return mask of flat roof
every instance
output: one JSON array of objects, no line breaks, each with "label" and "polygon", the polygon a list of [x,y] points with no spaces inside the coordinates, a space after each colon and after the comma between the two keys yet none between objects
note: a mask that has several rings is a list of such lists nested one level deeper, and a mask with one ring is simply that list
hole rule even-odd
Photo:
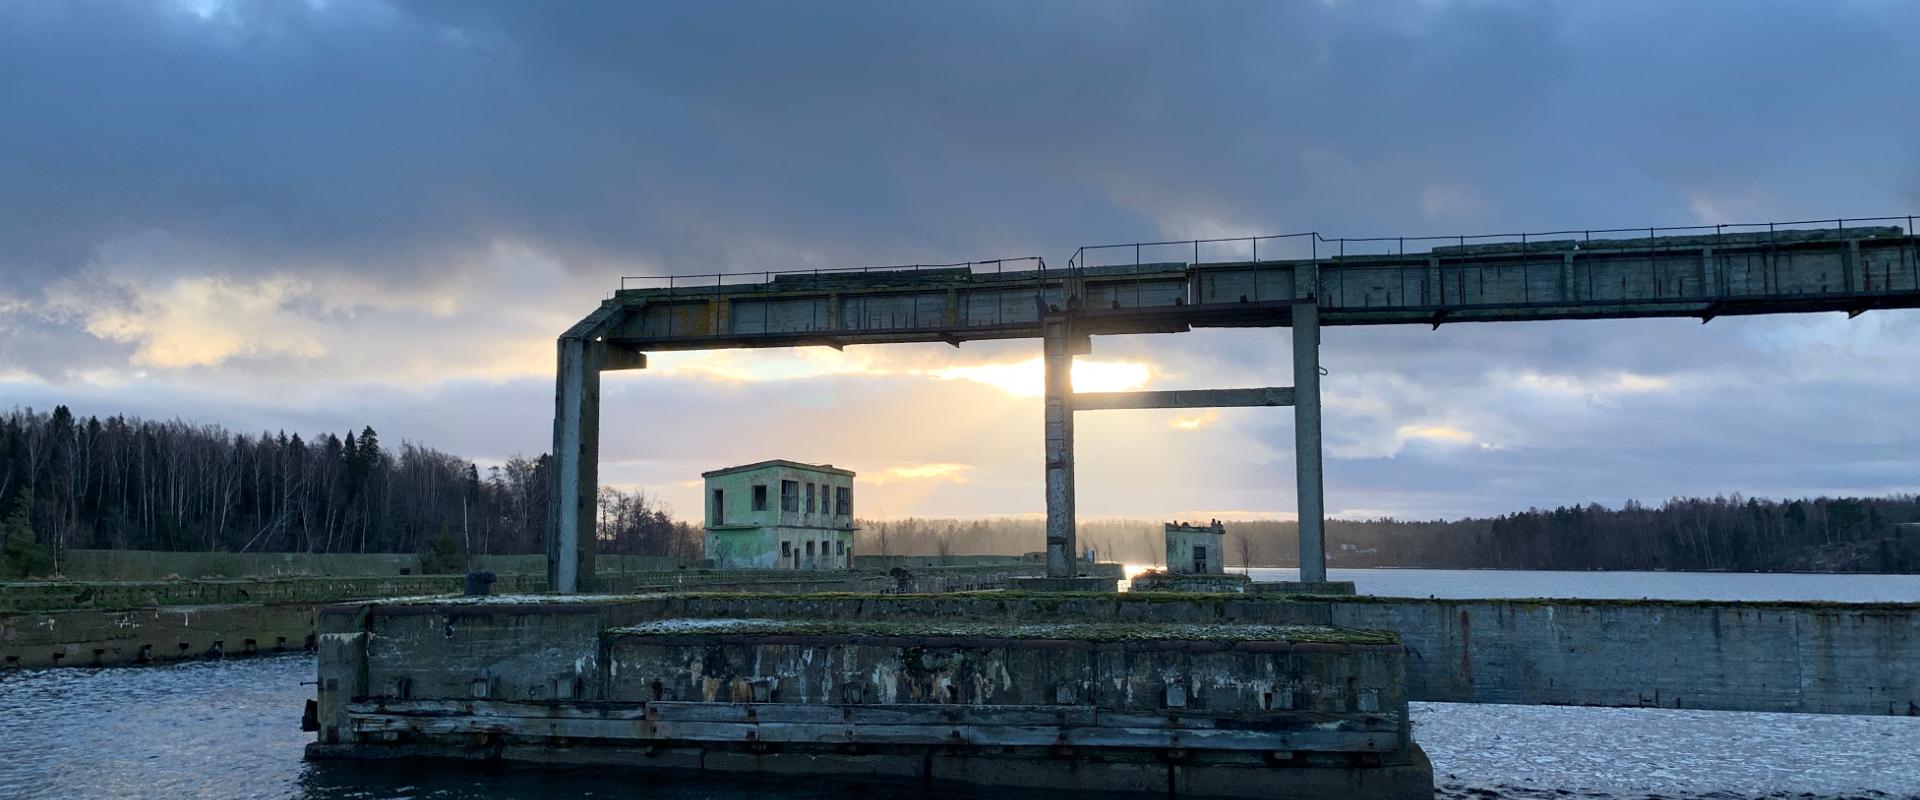
[{"label": "flat roof", "polygon": [[854,471],[834,467],[830,464],[810,464],[783,459],[773,459],[765,461],[719,469],[702,473],[702,478],[707,478],[727,474],[771,467],[785,467],[811,471],[832,473],[849,477],[855,477]]}]

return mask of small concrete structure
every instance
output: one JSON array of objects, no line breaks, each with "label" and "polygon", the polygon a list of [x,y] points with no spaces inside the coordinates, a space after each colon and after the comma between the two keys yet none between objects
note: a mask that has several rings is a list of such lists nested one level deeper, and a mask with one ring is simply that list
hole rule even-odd
[{"label": "small concrete structure", "polygon": [[1164,529],[1167,569],[1151,571],[1135,576],[1130,584],[1133,591],[1210,592],[1245,592],[1251,580],[1248,576],[1226,574],[1224,564],[1224,526],[1216,519],[1203,526],[1177,522],[1165,524]]},{"label": "small concrete structure", "polygon": [[705,556],[716,569],[851,569],[854,555],[853,494],[854,472],[829,465],[814,465],[785,460],[771,460],[703,473],[707,506]]},{"label": "small concrete structure", "polygon": [[1167,523],[1164,530],[1167,571],[1173,574],[1224,574],[1224,527],[1217,519],[1204,526],[1189,525],[1183,522]]}]

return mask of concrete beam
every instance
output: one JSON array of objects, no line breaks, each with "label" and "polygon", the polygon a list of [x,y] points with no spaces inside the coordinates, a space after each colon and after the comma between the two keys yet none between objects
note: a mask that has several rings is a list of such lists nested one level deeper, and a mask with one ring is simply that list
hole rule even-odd
[{"label": "concrete beam", "polygon": [[1130,409],[1163,409],[1290,406],[1294,404],[1294,389],[1290,387],[1258,387],[1260,388],[1075,393],[1070,396],[1074,411]]},{"label": "concrete beam", "polygon": [[1319,300],[1321,325],[1364,325],[1648,317],[1693,317],[1920,307],[1920,239],[1894,226],[1732,234],[1515,242],[1436,247],[1426,252],[1342,255],[1305,259],[1131,265],[994,273],[951,270],[934,276],[894,270],[820,278],[785,274],[763,283],[620,291],[612,301],[628,313],[606,340],[645,351],[1042,338],[1046,308],[1075,311],[1078,335],[1182,332],[1197,327],[1290,326],[1288,307],[1309,296]]},{"label": "concrete beam", "polygon": [[1072,406],[1071,369],[1076,344],[1070,315],[1056,315],[1046,318],[1043,351],[1045,376],[1044,426],[1047,577],[1052,578],[1075,578],[1078,560],[1075,544],[1076,516],[1075,512],[1073,419]]},{"label": "concrete beam", "polygon": [[558,593],[581,592],[593,576],[593,545],[596,539],[597,474],[600,362],[604,347],[593,341],[576,337],[564,337],[558,341],[558,367],[552,468],[554,486],[550,496],[550,534],[547,541],[549,586]]},{"label": "concrete beam", "polygon": [[1322,475],[1322,446],[1319,377],[1319,310],[1316,301],[1310,300],[1297,305],[1293,312],[1293,361],[1295,398],[1297,501],[1299,525],[1300,581],[1312,583],[1325,581],[1324,503]]},{"label": "concrete beam", "polygon": [[626,314],[617,303],[608,302],[563,334],[557,342],[556,404],[554,417],[549,525],[547,538],[548,584],[555,592],[574,593],[589,590],[593,580],[596,536],[598,437],[601,371],[645,368],[645,354],[629,346],[608,345],[604,333],[618,325]]}]

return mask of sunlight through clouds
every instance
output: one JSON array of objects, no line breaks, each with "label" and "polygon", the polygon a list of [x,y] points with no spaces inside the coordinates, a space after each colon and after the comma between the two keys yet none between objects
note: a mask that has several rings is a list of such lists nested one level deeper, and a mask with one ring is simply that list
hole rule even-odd
[{"label": "sunlight through clouds", "polygon": [[858,481],[883,486],[891,480],[963,483],[969,481],[966,473],[972,469],[972,465],[953,463],[931,463],[918,465],[891,467],[875,475],[864,475],[857,478]]},{"label": "sunlight through clouds", "polygon": [[1198,430],[1211,425],[1219,420],[1221,416],[1217,410],[1207,410],[1196,415],[1179,417],[1170,422],[1170,426],[1176,430],[1189,431]]},{"label": "sunlight through clouds", "polygon": [[[879,358],[863,353],[835,351],[823,348],[805,348],[779,354],[739,351],[717,351],[690,353],[666,353],[656,356],[649,369],[651,373],[734,382],[752,382],[803,379],[840,375],[925,377],[945,381],[965,381],[989,386],[1015,398],[1038,398],[1044,395],[1044,364],[1039,356],[1016,361],[992,361],[939,366],[928,364],[938,357],[918,356]],[[1144,387],[1154,374],[1151,365],[1145,361],[1076,358],[1072,380],[1076,391],[1126,391]]]}]

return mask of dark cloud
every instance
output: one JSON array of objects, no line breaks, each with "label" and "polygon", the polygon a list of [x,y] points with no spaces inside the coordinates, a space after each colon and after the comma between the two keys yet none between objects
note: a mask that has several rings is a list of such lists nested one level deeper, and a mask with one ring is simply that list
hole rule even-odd
[{"label": "dark cloud", "polygon": [[[209,2],[11,3],[0,9],[0,403],[80,399],[98,409],[224,421],[241,429],[376,426],[488,460],[543,448],[551,382],[538,376],[548,339],[624,274],[923,261],[1034,254],[1061,262],[1078,244],[1234,233],[1420,234],[1863,215],[1920,208],[1920,49],[1907,46],[1920,6],[1889,3],[819,3]],[[1331,506],[1428,516],[1676,492],[1882,490],[1912,486],[1915,314],[1872,314],[1850,323],[1804,319],[1538,324],[1328,332]],[[862,459],[975,464],[945,503],[1035,508],[1037,418],[973,385],[839,377],[760,386],[666,379],[612,398],[629,420],[610,430],[606,454],[635,482],[669,483],[697,462],[749,460],[764,448],[826,453],[864,425],[911,435],[857,437]],[[1168,508],[1291,508],[1290,420],[1235,412],[1176,446],[1159,417],[1113,426],[1082,505],[1124,513],[1164,491]],[[1102,340],[1101,356],[1152,358],[1173,386],[1288,382],[1285,331]],[[969,423],[948,435],[914,423],[926,408],[960,408]],[[664,426],[659,419],[750,419],[751,423]],[[153,351],[169,332],[174,363]]]}]

